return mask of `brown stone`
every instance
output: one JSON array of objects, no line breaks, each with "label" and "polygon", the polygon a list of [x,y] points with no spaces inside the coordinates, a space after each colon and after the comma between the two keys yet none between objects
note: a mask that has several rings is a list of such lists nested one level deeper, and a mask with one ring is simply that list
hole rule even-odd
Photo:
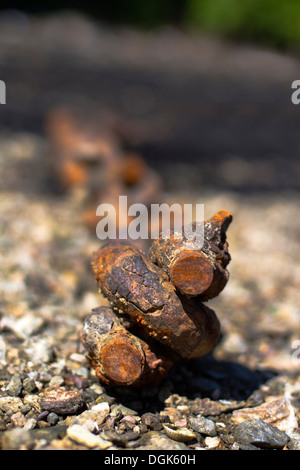
[{"label": "brown stone", "polygon": [[75,414],[83,410],[85,406],[85,403],[82,397],[81,392],[77,391],[69,391],[62,388],[56,387],[46,389],[46,390],[42,398],[40,404],[42,410],[45,410],[50,412],[54,412],[60,415],[66,415]]}]

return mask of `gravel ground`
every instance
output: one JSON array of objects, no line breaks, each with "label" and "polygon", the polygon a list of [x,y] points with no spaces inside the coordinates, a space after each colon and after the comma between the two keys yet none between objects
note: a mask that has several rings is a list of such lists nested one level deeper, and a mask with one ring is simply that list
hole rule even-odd
[{"label": "gravel ground", "polygon": [[[231,212],[234,218],[228,232],[231,257],[229,283],[219,297],[209,302],[222,323],[222,337],[211,355],[196,361],[176,364],[161,386],[138,390],[106,387],[99,383],[85,356],[85,352],[79,340],[79,332],[90,309],[106,303],[97,291],[90,267],[91,252],[99,247],[99,239],[81,223],[82,197],[77,192],[63,196],[53,193],[49,184],[47,166],[48,142],[35,126],[50,104],[41,92],[41,102],[36,104],[36,115],[27,105],[27,115],[10,107],[5,119],[1,109],[0,162],[1,183],[0,202],[0,261],[0,449],[96,449],[121,450],[273,449],[300,450],[300,321],[299,293],[300,279],[299,162],[295,159],[281,159],[247,161],[247,154],[228,155],[220,161],[219,149],[214,147],[216,163],[207,158],[203,160],[203,171],[198,180],[194,175],[200,163],[191,162],[162,163],[162,173],[168,174],[166,195],[183,202],[204,203],[207,218],[222,208]],[[3,67],[8,78],[23,68],[21,56],[7,38],[1,45]],[[146,154],[153,152],[152,164],[158,168],[159,148],[171,154],[176,145],[176,138],[151,142],[152,123],[144,136]],[[279,65],[292,64],[290,70],[298,70],[293,59],[271,56],[271,68],[282,71],[274,86],[287,78]],[[96,63],[99,58],[90,46],[96,33],[82,22],[90,56],[84,56],[87,64]],[[98,52],[107,66],[117,55],[112,35],[110,55]],[[192,130],[184,145],[193,154],[198,152]],[[57,44],[52,36],[45,57],[50,59]],[[217,161],[222,177],[210,178]],[[211,138],[210,133],[197,137],[204,140],[204,150]],[[83,52],[85,44],[77,42],[76,55]],[[23,43],[23,51],[32,46],[31,37]],[[131,57],[132,65],[139,61],[139,50]],[[258,139],[257,148],[263,156],[265,147]],[[146,36],[143,46],[151,57]],[[196,73],[205,74],[195,61]],[[8,68],[8,58],[13,53],[14,60]],[[191,73],[185,61],[180,67]],[[128,31],[124,40],[133,41]],[[259,175],[254,185],[253,174]],[[169,116],[173,109],[166,106]],[[222,63],[215,73],[221,73]],[[235,140],[234,134],[225,138]],[[159,52],[159,40],[155,50]]]},{"label": "gravel ground", "polygon": [[[298,304],[300,276],[298,243],[300,227],[296,217],[298,202],[293,194],[278,198],[238,197],[233,193],[206,194],[194,202],[205,202],[206,214],[210,214],[222,207],[234,213],[234,220],[228,232],[232,261],[230,265],[231,280],[219,297],[208,303],[215,309],[222,323],[222,337],[213,354],[200,360],[176,365],[161,386],[137,390],[110,389],[101,385],[90,367],[79,339],[79,330],[91,309],[106,302],[97,292],[90,266],[91,252],[99,246],[99,241],[80,221],[80,200],[76,194],[61,197],[41,192],[42,173],[33,181],[27,191],[15,189],[26,185],[26,175],[31,175],[46,147],[43,139],[32,134],[16,134],[1,139],[1,173],[5,175],[6,189],[1,192],[1,268],[0,407],[1,448],[6,449],[84,449],[88,448],[113,449],[187,449],[300,448],[298,421],[300,414],[299,346],[300,333]],[[168,428],[168,422],[176,426],[179,441],[174,440]],[[187,442],[185,428],[192,432]]]}]

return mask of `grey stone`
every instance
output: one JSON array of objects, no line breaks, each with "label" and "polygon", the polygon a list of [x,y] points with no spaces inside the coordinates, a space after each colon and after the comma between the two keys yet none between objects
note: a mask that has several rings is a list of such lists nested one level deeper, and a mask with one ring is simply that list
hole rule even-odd
[{"label": "grey stone", "polygon": [[245,451],[254,450],[262,450],[256,446],[255,446],[251,444],[238,444],[239,450],[247,450]]},{"label": "grey stone", "polygon": [[59,417],[56,413],[52,412],[50,412],[47,417],[47,422],[51,425],[56,425],[59,419]]},{"label": "grey stone", "polygon": [[28,393],[31,393],[37,389],[35,381],[33,378],[26,378],[25,380],[24,378],[23,385],[24,391]]},{"label": "grey stone", "polygon": [[162,434],[156,431],[150,431],[143,435],[137,442],[136,448],[139,450],[160,450],[158,451],[167,450],[176,450],[174,451],[189,450],[188,446],[182,442],[178,442],[173,440]]},{"label": "grey stone", "polygon": [[192,429],[197,432],[204,435],[212,437],[216,436],[217,433],[215,423],[211,420],[204,417],[204,416],[199,415],[196,417],[190,417],[189,419],[189,423]]},{"label": "grey stone", "polygon": [[292,433],[290,436],[290,440],[288,444],[288,449],[291,450],[300,450],[300,434],[296,433]]},{"label": "grey stone", "polygon": [[236,426],[233,431],[234,435],[236,441],[242,444],[251,444],[261,448],[270,448],[279,449],[284,447],[288,442],[290,438],[287,434],[281,431],[276,427],[270,424],[268,424],[258,419],[250,419],[244,421]]},{"label": "grey stone", "polygon": [[44,319],[40,316],[38,316],[34,313],[27,313],[16,319],[12,323],[12,328],[14,332],[19,338],[24,340],[40,331],[44,324]]},{"label": "grey stone", "polygon": [[122,434],[120,434],[114,431],[108,431],[106,432],[105,433],[105,437],[111,441],[116,445],[120,447],[125,447],[128,442],[132,441],[137,440],[140,436],[138,432],[130,431],[128,431]]},{"label": "grey stone", "polygon": [[11,396],[12,396],[16,397],[20,395],[22,390],[22,381],[20,376],[18,375],[13,375],[6,389],[7,393]]},{"label": "grey stone", "polygon": [[48,363],[53,361],[55,357],[55,354],[52,342],[48,337],[35,336],[27,339],[24,343],[22,348],[24,351],[28,359],[34,363]]}]

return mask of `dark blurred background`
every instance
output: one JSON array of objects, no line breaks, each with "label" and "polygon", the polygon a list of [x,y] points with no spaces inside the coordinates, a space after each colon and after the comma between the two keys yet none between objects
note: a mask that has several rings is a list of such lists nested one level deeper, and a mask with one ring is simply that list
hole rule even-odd
[{"label": "dark blurred background", "polygon": [[44,118],[49,109],[62,104],[117,115],[124,124],[131,146],[141,152],[151,165],[160,170],[168,183],[172,182],[179,187],[190,184],[209,189],[219,188],[242,191],[273,191],[300,190],[299,141],[300,108],[291,103],[291,83],[300,77],[298,54],[300,50],[300,3],[296,0],[179,0],[130,0],[123,2],[113,0],[109,2],[42,2],[2,2],[0,14],[0,78],[7,84],[7,104],[0,107],[0,123],[2,132],[13,131],[44,132]]},{"label": "dark blurred background", "polygon": [[283,3],[279,0],[246,0],[242,2],[235,0],[147,0],[141,2],[137,0],[128,0],[124,1],[116,0],[105,2],[56,1],[52,0],[43,2],[33,1],[26,2],[22,1],[17,2],[5,1],[1,2],[1,9],[17,9],[34,14],[41,14],[66,10],[71,10],[84,13],[95,19],[111,23],[132,25],[141,28],[152,28],[164,24],[170,24],[185,28],[193,27],[198,30],[224,34],[228,37],[235,38],[239,40],[248,40],[261,44],[265,44],[284,49],[299,49],[300,27],[299,23],[300,5],[297,0],[287,0]]}]

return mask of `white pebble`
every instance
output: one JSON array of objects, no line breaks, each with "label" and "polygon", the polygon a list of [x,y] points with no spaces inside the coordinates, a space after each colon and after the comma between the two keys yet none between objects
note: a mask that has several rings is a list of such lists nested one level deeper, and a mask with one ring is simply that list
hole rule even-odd
[{"label": "white pebble", "polygon": [[206,437],[204,442],[206,447],[212,449],[218,447],[218,446],[220,443],[220,438],[218,437]]},{"label": "white pebble", "polygon": [[67,433],[68,437],[80,444],[84,445],[90,448],[98,447],[103,450],[106,449],[112,445],[112,443],[101,438],[101,437],[94,434],[84,427],[80,425],[75,424],[67,429]]}]

